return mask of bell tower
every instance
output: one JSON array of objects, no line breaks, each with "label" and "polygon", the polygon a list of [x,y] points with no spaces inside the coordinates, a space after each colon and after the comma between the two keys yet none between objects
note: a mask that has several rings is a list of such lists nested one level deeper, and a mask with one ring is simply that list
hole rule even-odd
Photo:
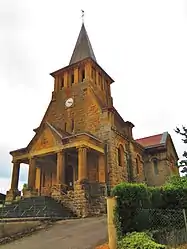
[{"label": "bell tower", "polygon": [[[101,68],[97,62],[92,46],[85,27],[84,23],[83,23],[77,40],[70,60],[69,65],[50,74],[54,77],[54,85],[53,100],[55,100],[58,95],[62,92],[68,93],[73,91],[76,86],[86,82],[90,89],[97,97],[104,107],[112,107],[112,100],[110,88],[110,84],[113,83],[113,79]],[[66,103],[70,105],[71,100]]]}]

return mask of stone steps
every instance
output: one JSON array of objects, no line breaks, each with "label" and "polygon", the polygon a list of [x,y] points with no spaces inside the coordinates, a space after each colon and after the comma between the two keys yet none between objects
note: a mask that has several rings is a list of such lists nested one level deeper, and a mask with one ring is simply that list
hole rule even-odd
[{"label": "stone steps", "polygon": [[71,210],[68,209],[68,208],[61,204],[56,202],[53,198],[49,197],[30,197],[32,198],[28,198],[22,199],[16,203],[9,204],[5,206],[0,208],[0,218],[15,218],[34,217],[59,217],[66,218],[75,217]]}]

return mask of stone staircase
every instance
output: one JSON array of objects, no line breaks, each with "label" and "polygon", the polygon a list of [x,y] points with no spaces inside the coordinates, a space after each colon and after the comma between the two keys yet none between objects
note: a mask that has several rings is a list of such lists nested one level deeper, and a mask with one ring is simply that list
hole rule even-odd
[{"label": "stone staircase", "polygon": [[45,218],[69,218],[76,217],[74,213],[71,210],[61,203],[59,203],[52,198],[50,197],[38,196],[40,197],[34,197],[22,199],[15,203],[4,205],[6,206],[0,207],[0,218],[6,218],[4,219],[11,218],[27,218],[31,217],[36,218],[36,217]]}]

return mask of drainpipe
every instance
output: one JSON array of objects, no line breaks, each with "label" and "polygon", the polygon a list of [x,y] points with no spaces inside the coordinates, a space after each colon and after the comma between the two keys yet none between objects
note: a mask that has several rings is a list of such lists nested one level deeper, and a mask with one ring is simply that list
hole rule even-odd
[{"label": "drainpipe", "polygon": [[106,183],[106,194],[105,192],[106,197],[109,196],[110,196],[110,190],[109,181],[109,177],[108,162],[108,144],[105,140],[104,153],[105,151],[105,169]]}]

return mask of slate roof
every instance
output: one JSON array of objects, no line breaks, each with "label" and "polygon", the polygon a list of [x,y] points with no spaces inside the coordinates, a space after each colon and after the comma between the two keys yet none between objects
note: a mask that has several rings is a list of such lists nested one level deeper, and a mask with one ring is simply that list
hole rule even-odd
[{"label": "slate roof", "polygon": [[92,46],[89,39],[87,32],[85,28],[84,24],[83,22],[77,41],[72,55],[69,65],[71,65],[82,60],[86,58],[92,58],[96,63],[96,58],[93,51]]}]

